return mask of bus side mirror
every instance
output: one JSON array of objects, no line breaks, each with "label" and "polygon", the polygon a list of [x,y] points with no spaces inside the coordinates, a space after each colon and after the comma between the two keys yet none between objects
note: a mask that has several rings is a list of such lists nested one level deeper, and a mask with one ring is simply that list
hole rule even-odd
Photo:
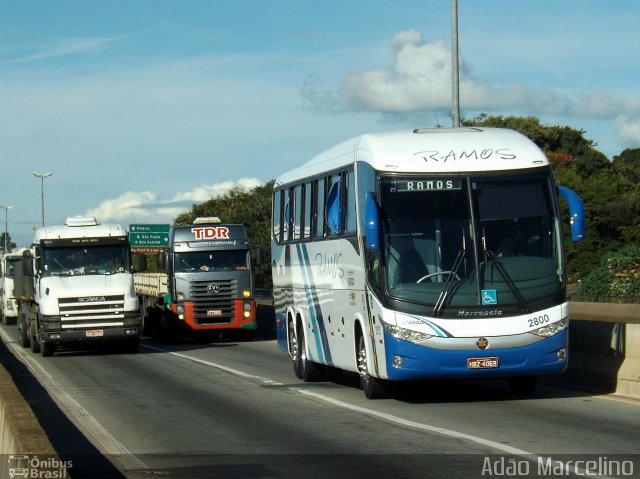
[{"label": "bus side mirror", "polygon": [[571,234],[573,243],[582,241],[586,238],[585,227],[585,213],[583,204],[578,195],[572,190],[562,186],[558,186],[558,190],[563,199],[567,202],[569,209]]},{"label": "bus side mirror", "polygon": [[378,251],[380,247],[380,232],[379,209],[373,193],[369,192],[365,194],[365,209],[364,213],[365,225],[365,241],[367,250],[372,251]]}]

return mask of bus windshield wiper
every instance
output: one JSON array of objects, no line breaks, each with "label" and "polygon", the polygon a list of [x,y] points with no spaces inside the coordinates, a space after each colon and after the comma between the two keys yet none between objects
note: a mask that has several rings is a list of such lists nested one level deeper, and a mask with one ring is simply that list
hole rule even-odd
[{"label": "bus windshield wiper", "polygon": [[463,261],[466,254],[466,249],[464,248],[459,251],[443,288],[439,295],[438,299],[434,307],[433,312],[434,316],[439,315],[441,311],[444,306],[446,299],[455,280],[458,276],[457,273],[461,266]]},{"label": "bus windshield wiper", "polygon": [[505,269],[502,263],[498,260],[496,256],[492,251],[485,249],[484,254],[485,258],[489,260],[494,265],[496,269],[505,281],[510,290],[516,299],[521,310],[526,313],[530,313],[531,310],[523,296],[510,276]]}]

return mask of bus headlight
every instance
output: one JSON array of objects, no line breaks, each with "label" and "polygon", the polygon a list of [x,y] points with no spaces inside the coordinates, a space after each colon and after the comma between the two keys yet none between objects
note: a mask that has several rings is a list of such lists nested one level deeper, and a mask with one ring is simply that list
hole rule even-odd
[{"label": "bus headlight", "polygon": [[184,320],[184,316],[185,308],[183,304],[178,304],[176,307],[176,312],[180,320]]},{"label": "bus headlight", "polygon": [[564,330],[568,327],[569,322],[569,318],[565,317],[559,321],[555,322],[532,331],[531,332],[539,336],[545,337],[549,337],[554,335]]},{"label": "bus headlight", "polygon": [[412,330],[389,324],[383,321],[382,320],[383,327],[386,332],[395,338],[407,341],[414,343],[419,343],[428,339],[433,336],[428,334]]},{"label": "bus headlight", "polygon": [[177,301],[184,301],[185,299],[185,295],[183,293],[179,292],[177,294]]},{"label": "bus headlight", "polygon": [[251,315],[251,303],[249,302],[244,302],[243,305],[243,317],[245,318],[249,318]]},{"label": "bus headlight", "polygon": [[242,290],[242,294],[241,292],[243,298],[249,298],[251,295],[251,291],[247,289],[246,290]]}]

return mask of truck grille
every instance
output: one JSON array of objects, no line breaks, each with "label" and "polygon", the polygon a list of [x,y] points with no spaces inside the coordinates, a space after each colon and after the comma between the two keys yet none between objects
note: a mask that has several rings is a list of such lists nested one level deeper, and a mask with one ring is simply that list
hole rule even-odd
[{"label": "truck grille", "polygon": [[197,324],[224,324],[233,322],[235,314],[234,307],[234,301],[236,294],[236,280],[225,280],[223,281],[195,281],[190,284],[191,294],[194,307],[194,318]]},{"label": "truck grille", "polygon": [[62,329],[75,329],[98,328],[118,326],[124,326],[124,295],[116,295],[112,296],[99,296],[64,298],[59,298],[58,303],[62,325]]}]

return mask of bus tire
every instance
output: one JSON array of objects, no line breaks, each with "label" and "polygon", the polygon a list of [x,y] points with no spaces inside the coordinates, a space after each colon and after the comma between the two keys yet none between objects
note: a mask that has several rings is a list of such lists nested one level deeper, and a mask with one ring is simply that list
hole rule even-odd
[{"label": "bus tire", "polygon": [[534,376],[522,376],[512,377],[508,379],[508,382],[512,393],[518,395],[528,395],[532,394],[535,390],[537,382],[537,376],[533,375]]},{"label": "bus tire", "polygon": [[365,344],[365,340],[364,336],[361,332],[358,336],[357,357],[357,366],[360,379],[360,386],[364,393],[367,399],[379,399],[387,396],[387,385],[384,380],[371,376],[368,371],[368,362]]},{"label": "bus tire", "polygon": [[294,372],[297,377],[305,382],[309,382],[318,381],[322,376],[318,365],[308,359],[306,346],[305,335],[302,329],[302,323],[297,327],[298,334],[295,335],[295,347],[293,360]]}]

